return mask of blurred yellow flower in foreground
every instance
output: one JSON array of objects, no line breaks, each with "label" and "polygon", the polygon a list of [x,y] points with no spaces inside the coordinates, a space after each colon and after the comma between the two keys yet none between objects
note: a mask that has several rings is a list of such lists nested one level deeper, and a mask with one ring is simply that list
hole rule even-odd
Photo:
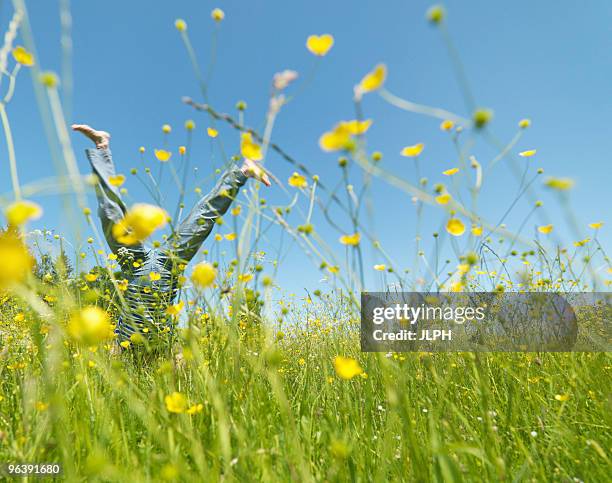
[{"label": "blurred yellow flower in foreground", "polygon": [[214,138],[216,138],[218,135],[218,131],[215,129],[211,127],[208,127],[207,129],[207,133],[209,137]]},{"label": "blurred yellow flower in foreground", "polygon": [[250,132],[242,133],[241,140],[241,153],[244,158],[250,159],[254,161],[259,161],[263,159],[263,156],[261,148],[258,144],[254,142],[252,136]]},{"label": "blurred yellow flower in foreground", "polygon": [[169,315],[177,315],[181,312],[184,307],[185,303],[186,302],[182,301],[176,304],[173,304],[167,307],[166,312]]},{"label": "blurred yellow flower in foreground", "polygon": [[249,273],[245,273],[247,274],[242,274],[238,276],[238,280],[243,283],[247,283],[253,279],[253,275]]},{"label": "blurred yellow flower in foreground", "polygon": [[325,56],[329,51],[332,47],[334,43],[334,39],[332,35],[328,34],[324,34],[320,36],[314,35],[309,36],[306,43],[307,49],[312,53],[317,56]]},{"label": "blurred yellow flower in foreground", "polygon": [[123,219],[114,225],[112,229],[112,233],[115,239],[119,242],[128,245],[133,245],[146,239],[156,230],[166,225],[168,216],[166,212],[161,208],[153,205],[142,203],[134,205],[128,212]]},{"label": "blurred yellow flower in foreground", "polygon": [[533,149],[534,150],[529,150],[523,151],[519,153],[519,156],[529,158],[527,157],[532,157],[536,154],[537,150]]},{"label": "blurred yellow flower in foreground", "polygon": [[203,411],[203,404],[199,403],[200,404],[195,404],[189,407],[186,412],[191,415],[195,414],[200,413]]},{"label": "blurred yellow flower in foreground", "polygon": [[444,131],[450,131],[454,126],[454,122],[451,120],[444,120],[440,125],[440,129]]},{"label": "blurred yellow flower in foreground", "polygon": [[2,232],[0,235],[0,260],[2,264],[2,268],[0,271],[0,289],[6,288],[14,284],[18,284],[24,281],[34,266],[34,260],[23,241],[15,234],[10,232]]},{"label": "blurred yellow flower in foreground", "polygon": [[182,19],[176,19],[175,21],[175,25],[176,29],[180,32],[183,32],[187,30],[187,23]]},{"label": "blurred yellow flower in foreground", "polygon": [[179,392],[176,391],[171,394],[164,397],[165,404],[168,411],[174,413],[182,413],[186,411],[188,406],[186,397]]},{"label": "blurred yellow flower in foreground", "polygon": [[288,184],[293,187],[300,188],[306,188],[308,184],[306,178],[302,175],[296,172],[294,172],[288,180]]},{"label": "blurred yellow flower in foreground", "polygon": [[149,275],[150,281],[159,281],[161,278],[161,274],[156,272],[151,272]]},{"label": "blurred yellow flower in foreground", "polygon": [[471,231],[472,235],[477,236],[481,236],[483,232],[483,227],[481,226],[473,225],[471,229]]},{"label": "blurred yellow flower in foreground", "polygon": [[438,204],[445,205],[449,203],[451,201],[452,197],[449,193],[444,193],[440,195],[435,197],[435,200]]},{"label": "blurred yellow flower in foreground", "polygon": [[348,149],[352,146],[352,142],[350,134],[348,131],[335,129],[335,130],[326,132],[320,137],[319,141],[319,145],[322,150],[330,152]]},{"label": "blurred yellow flower in foreground", "polygon": [[590,240],[590,238],[585,238],[585,239],[575,242],[574,241],[574,246],[577,247],[581,247],[587,244]]},{"label": "blurred yellow flower in foreground", "polygon": [[78,312],[74,313],[71,318],[68,325],[68,332],[73,339],[86,345],[91,346],[107,340],[113,337],[112,327],[109,321],[108,313],[96,306],[87,306]]},{"label": "blurred yellow flower in foreground", "polygon": [[385,271],[386,269],[386,265],[384,264],[375,264],[373,268],[378,271]]},{"label": "blurred yellow flower in foreground", "polygon": [[363,134],[368,131],[372,124],[372,119],[362,120],[363,121],[356,120],[346,121],[342,121],[338,124],[337,129],[344,129],[349,132],[349,134],[357,136]]},{"label": "blurred yellow flower in foreground", "polygon": [[217,270],[209,263],[204,263],[204,262],[196,265],[193,270],[191,277],[192,282],[198,287],[205,288],[213,285],[217,274]]},{"label": "blurred yellow flower in foreground", "polygon": [[360,235],[359,233],[355,233],[351,235],[344,235],[340,237],[339,241],[344,245],[355,246],[359,245],[360,241]]},{"label": "blurred yellow flower in foreground", "polygon": [[219,8],[214,8],[211,13],[211,17],[214,21],[219,22],[220,22],[225,18],[225,14],[224,11]]},{"label": "blurred yellow flower in foreground", "polygon": [[16,201],[8,206],[5,212],[6,217],[9,225],[14,226],[20,226],[26,223],[30,220],[40,218],[43,212],[42,208],[36,203],[26,200]]},{"label": "blurred yellow flower in foreground", "polygon": [[400,154],[403,156],[408,157],[415,157],[420,155],[424,148],[424,144],[423,143],[419,143],[411,146],[407,146],[403,148]]},{"label": "blurred yellow flower in foreground", "polygon": [[324,133],[319,140],[319,144],[322,150],[329,152],[343,150],[352,150],[354,146],[354,142],[351,136],[358,136],[363,134],[368,131],[372,123],[371,119],[362,121],[356,120],[352,120],[350,121],[342,121],[336,124],[332,130]]},{"label": "blurred yellow flower in foreground", "polygon": [[123,174],[120,174],[109,177],[108,181],[110,185],[117,187],[118,187],[122,186],[125,182],[126,178]]},{"label": "blurred yellow flower in foreground", "polygon": [[546,180],[545,185],[550,188],[557,190],[562,191],[570,190],[574,185],[574,181],[569,178],[557,178],[551,177]]},{"label": "blurred yellow flower in foreground", "polygon": [[545,234],[549,234],[553,231],[553,227],[554,228],[552,224],[548,224],[550,225],[544,225],[540,226],[537,228],[540,233]]},{"label": "blurred yellow flower in foreground", "polygon": [[237,238],[237,234],[235,233],[228,233],[230,234],[226,234],[225,237],[226,240],[231,241],[235,240]]},{"label": "blurred yellow flower in foreground", "polygon": [[558,394],[554,396],[555,400],[562,402],[569,400],[570,396],[568,394],[564,394],[562,395]]},{"label": "blurred yellow flower in foreground", "polygon": [[591,228],[597,230],[602,228],[604,224],[603,222],[595,222],[597,223],[592,223],[588,225],[590,229]]},{"label": "blurred yellow flower in foreground", "polygon": [[462,236],[465,231],[465,226],[461,220],[456,218],[450,218],[446,225],[446,229],[448,233],[454,236]]},{"label": "blurred yellow flower in foreground", "polygon": [[365,93],[371,92],[377,90],[382,87],[385,81],[387,73],[386,64],[378,64],[373,70],[364,76],[360,82],[355,88],[355,92],[358,98]]},{"label": "blurred yellow flower in foreground", "polygon": [[459,168],[453,168],[446,170],[442,172],[442,174],[447,176],[451,176],[459,172]]},{"label": "blurred yellow flower in foreground", "polygon": [[22,46],[18,46],[13,49],[12,54],[15,61],[22,65],[27,66],[32,66],[34,63],[34,58],[33,54],[28,51]]},{"label": "blurred yellow flower in foreground", "polygon": [[333,362],[335,371],[337,375],[343,379],[348,380],[352,379],[354,377],[363,373],[363,370],[355,359],[348,357],[339,356],[335,357]]},{"label": "blurred yellow flower in foreground", "polygon": [[155,149],[154,152],[157,159],[161,162],[166,162],[171,158],[172,154],[172,153],[164,149]]}]

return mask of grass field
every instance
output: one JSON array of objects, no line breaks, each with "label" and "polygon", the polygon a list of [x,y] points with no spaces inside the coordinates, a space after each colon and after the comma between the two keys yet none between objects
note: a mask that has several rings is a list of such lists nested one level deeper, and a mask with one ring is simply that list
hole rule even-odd
[{"label": "grass field", "polygon": [[[357,117],[321,131],[320,146],[338,165],[338,179],[322,180],[271,139],[277,114],[292,97],[285,94],[298,75],[290,70],[275,75],[262,133],[246,125],[247,105],[239,102],[234,113],[221,113],[207,97],[206,83],[184,19],[174,23],[202,89],[202,103],[184,99],[207,124],[232,128],[234,151],[225,164],[245,158],[263,162],[270,155],[291,163],[296,171],[288,180],[274,180],[287,194],[286,206],[268,206],[254,180],[218,226],[193,267],[173,258],[172,273],[181,289],[180,298],[169,305],[157,289],[158,273],[151,273],[147,288],[168,328],[154,338],[138,335],[118,344],[112,331],[126,308],[127,274],[143,260],[123,261],[107,249],[86,194],[97,181],[80,174],[65,120],[59,76],[40,70],[23,0],[13,0],[15,10],[1,49],[0,62],[8,88],[0,109],[12,189],[0,201],[7,223],[0,239],[0,464],[55,463],[62,465],[61,480],[74,481],[608,481],[610,473],[611,364],[603,321],[589,325],[600,339],[602,352],[546,353],[365,353],[360,351],[359,294],[372,270],[384,290],[586,292],[608,290],[612,266],[598,235],[604,222],[577,220],[568,199],[574,180],[562,177],[543,178],[533,149],[519,151],[520,138],[532,122],[520,119],[509,142],[499,144],[488,130],[494,112],[482,107],[463,115],[401,99],[384,88],[388,69],[383,63],[356,77],[354,100]],[[196,123],[185,121],[185,146],[177,146],[170,125],[164,125],[159,146],[139,150],[141,164],[129,171],[149,192],[152,204],[133,208],[112,228],[114,238],[126,244],[143,243],[173,253],[167,241],[183,214],[184,193],[203,192],[194,182],[189,162]],[[458,167],[444,170],[435,185],[418,174],[423,143],[406,146],[401,153],[410,167],[409,174],[391,172],[378,151],[367,151],[366,136],[373,121],[363,116],[362,97],[378,95],[393,108],[438,119]],[[18,91],[18,74],[31,68],[44,123],[56,144],[49,154],[60,168],[57,179],[22,185],[7,106]],[[406,194],[406,206],[414,210],[416,247],[397,264],[365,220],[374,177]],[[319,270],[329,289],[298,298],[277,284],[278,272],[296,269],[278,253],[261,253],[265,233],[275,230],[292,241]],[[44,207],[26,198],[55,189],[87,224],[79,248],[72,250],[70,234],[29,230],[28,223],[44,215]],[[500,207],[499,222],[488,221],[478,213],[480,189],[504,162],[514,175],[518,193],[509,206]],[[441,32],[460,86],[465,80],[459,56],[445,27],[446,10],[432,6],[424,19]],[[319,63],[333,46],[332,35],[308,37],[306,47]],[[422,232],[423,207],[435,209],[440,218],[440,232]],[[540,186],[558,196],[559,206],[552,216],[537,198]],[[178,206],[162,208],[162,190],[176,182]],[[478,161],[472,149],[481,140],[498,153],[488,161]],[[525,198],[530,203],[520,222],[506,226],[507,216]],[[563,216],[575,238],[562,241],[551,221]],[[107,180],[131,203],[124,173]],[[334,240],[324,238],[312,215],[338,232]],[[210,126],[201,133],[217,144],[219,131]],[[225,13],[215,8],[211,20],[219,29]],[[377,254],[374,266],[365,255],[366,249]],[[405,270],[405,259],[415,262]]]},{"label": "grass field", "polygon": [[[4,347],[0,370],[0,461],[62,462],[68,479],[122,481],[128,473],[132,481],[167,480],[301,480],[526,481],[606,481],[608,475],[610,362],[608,354],[577,353],[573,354],[361,354],[355,325],[323,319],[311,328],[289,329],[282,339],[266,335],[247,316],[242,319],[245,329],[235,330],[230,322],[212,319],[184,334],[172,352],[144,356],[137,352],[111,357],[107,348],[74,350],[58,340],[36,345]],[[339,355],[356,358],[363,372],[348,380],[336,374],[333,361]],[[181,394],[167,404],[164,398],[176,392]],[[23,324],[38,326],[28,315]],[[8,341],[6,325],[2,324],[3,340]],[[11,320],[5,307],[2,320]]]}]

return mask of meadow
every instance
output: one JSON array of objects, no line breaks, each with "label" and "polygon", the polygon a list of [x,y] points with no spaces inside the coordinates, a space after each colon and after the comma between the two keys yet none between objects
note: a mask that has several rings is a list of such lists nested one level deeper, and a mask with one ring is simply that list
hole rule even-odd
[{"label": "meadow", "polygon": [[[82,481],[608,481],[610,472],[611,361],[605,321],[596,320],[578,335],[597,351],[564,353],[427,352],[365,353],[360,350],[360,293],[375,272],[381,290],[532,292],[607,292],[612,266],[598,235],[605,227],[603,220],[578,220],[568,199],[574,183],[571,178],[545,175],[537,163],[537,149],[519,148],[522,134],[532,126],[529,118],[519,119],[509,141],[502,143],[490,132],[494,110],[473,105],[459,54],[446,27],[447,10],[436,5],[423,18],[443,37],[467,107],[464,115],[398,97],[386,89],[387,68],[383,63],[355,76],[355,116],[322,130],[318,145],[338,167],[338,179],[322,180],[306,164],[272,139],[277,116],[300,90],[298,73],[286,70],[274,75],[262,130],[249,127],[254,116],[241,101],[230,114],[217,110],[207,91],[208,76],[190,39],[191,24],[181,18],[174,22],[200,87],[199,95],[181,100],[194,110],[183,126],[162,125],[159,145],[141,147],[138,164],[109,181],[132,206],[128,184],[139,183],[150,195],[146,210],[133,205],[114,236],[170,252],[175,224],[186,216],[185,193],[203,194],[199,178],[192,176],[191,137],[208,136],[227,165],[247,157],[267,171],[269,156],[291,164],[295,172],[286,180],[267,172],[288,200],[285,205],[269,205],[253,179],[218,224],[193,265],[178,262],[172,267],[181,295],[169,304],[159,303],[159,313],[167,327],[153,340],[139,334],[119,344],[112,333],[127,303],[128,271],[141,265],[142,259],[127,262],[108,250],[89,195],[99,180],[80,173],[65,118],[60,76],[40,68],[23,0],[13,0],[14,11],[0,53],[4,97],[0,107],[11,191],[0,197],[6,224],[0,239],[0,464],[59,463],[63,469],[57,480]],[[367,132],[376,121],[362,114],[365,96],[380,96],[393,109],[437,119],[457,162],[443,171],[436,184],[419,174],[427,150],[422,143],[404,146],[401,155],[411,167],[407,174],[388,169],[382,152],[367,148]],[[45,125],[58,147],[47,154],[59,169],[57,179],[22,185],[7,109],[27,68],[31,72]],[[368,222],[374,178],[405,194],[407,207],[416,214],[416,249],[406,254],[389,253]],[[279,271],[292,270],[292,260],[282,259],[263,242],[270,231],[283,232],[318,269],[328,284],[296,297],[276,282]],[[46,208],[32,199],[55,188],[87,228],[74,235],[27,228],[37,218],[44,220]],[[516,198],[491,221],[479,213],[479,194],[504,164],[516,185]],[[322,63],[335,42],[331,34],[311,35],[305,42],[307,52]],[[440,230],[427,233],[423,227],[424,207],[436,209]],[[229,20],[221,9],[214,9],[209,20],[217,32]],[[497,152],[485,161],[473,151],[477,139]],[[542,189],[558,196],[554,212],[537,198]],[[555,226],[561,212],[573,237],[564,241]],[[167,185],[180,194],[175,206],[162,206]],[[321,235],[314,216],[338,232],[335,240]],[[530,208],[511,224],[507,218],[526,199]],[[159,300],[157,273],[150,273],[150,294]],[[222,128],[231,130],[233,137],[222,140]],[[187,140],[177,147],[176,132]],[[207,178],[215,179],[220,172],[212,169]],[[373,264],[365,250],[377,253]]]}]

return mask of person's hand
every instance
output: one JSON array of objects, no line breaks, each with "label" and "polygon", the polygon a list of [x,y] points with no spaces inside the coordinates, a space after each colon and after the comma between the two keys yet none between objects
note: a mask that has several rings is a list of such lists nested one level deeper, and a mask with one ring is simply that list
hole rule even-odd
[{"label": "person's hand", "polygon": [[268,187],[272,185],[268,176],[262,167],[257,163],[251,159],[245,158],[244,162],[241,168],[242,172],[248,177],[253,178],[261,182]]}]

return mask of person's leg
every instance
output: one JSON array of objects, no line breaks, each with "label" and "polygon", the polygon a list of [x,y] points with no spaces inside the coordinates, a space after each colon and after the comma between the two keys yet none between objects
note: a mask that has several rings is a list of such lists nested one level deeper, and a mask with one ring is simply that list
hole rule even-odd
[{"label": "person's leg", "polygon": [[80,132],[96,143],[96,149],[87,149],[86,154],[97,180],[95,189],[98,203],[98,213],[106,240],[112,252],[116,253],[120,248],[124,248],[135,256],[140,256],[142,251],[142,245],[127,246],[118,242],[112,235],[112,227],[123,218],[127,209],[121,198],[118,188],[112,185],[110,181],[116,173],[109,145],[111,135],[104,131],[97,131],[86,125],[72,125],[73,130]]},{"label": "person's leg", "polygon": [[175,255],[181,260],[188,262],[193,258],[204,241],[210,233],[217,219],[225,214],[235,198],[240,188],[246,183],[248,176],[244,169],[236,166],[226,171],[209,194],[204,197],[196,204],[187,217],[179,226],[170,240]]}]

